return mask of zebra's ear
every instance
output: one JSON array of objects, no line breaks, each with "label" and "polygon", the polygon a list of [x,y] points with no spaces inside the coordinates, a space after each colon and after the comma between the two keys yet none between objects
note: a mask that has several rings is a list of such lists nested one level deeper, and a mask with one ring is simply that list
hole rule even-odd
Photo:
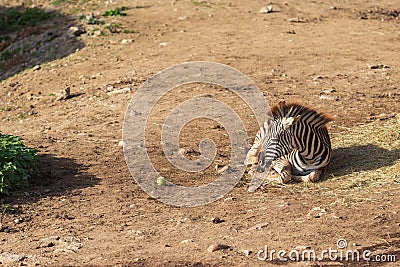
[{"label": "zebra's ear", "polygon": [[294,117],[283,118],[282,123],[285,129],[287,129],[291,127],[293,125],[300,119],[301,115],[296,115],[298,116]]}]

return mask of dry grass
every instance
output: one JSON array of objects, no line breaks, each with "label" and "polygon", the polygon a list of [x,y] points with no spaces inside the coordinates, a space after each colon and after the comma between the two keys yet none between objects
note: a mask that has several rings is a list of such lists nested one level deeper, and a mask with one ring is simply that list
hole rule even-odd
[{"label": "dry grass", "polygon": [[299,183],[284,185],[279,185],[270,182],[264,187],[263,192],[268,187],[283,187],[287,190],[295,192],[310,193],[316,190],[325,195],[340,197],[344,203],[351,204],[367,201],[382,201],[383,199],[396,197],[400,189],[400,125],[394,118],[386,121],[377,121],[350,129],[344,132],[331,135],[333,150],[333,155],[331,164],[322,181],[314,184],[305,184]]}]

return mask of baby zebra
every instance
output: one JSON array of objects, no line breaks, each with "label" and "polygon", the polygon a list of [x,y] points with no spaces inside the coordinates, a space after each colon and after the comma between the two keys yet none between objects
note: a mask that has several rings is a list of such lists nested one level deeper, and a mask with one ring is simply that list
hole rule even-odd
[{"label": "baby zebra", "polygon": [[327,123],[333,120],[333,117],[320,113],[312,109],[296,103],[286,103],[281,101],[271,109],[270,119],[266,121],[257,134],[253,145],[247,154],[245,164],[252,164],[253,179],[260,181],[266,178],[273,179],[271,176],[272,171],[276,171],[279,176],[277,180],[282,183],[287,183],[291,181],[315,182],[319,180],[322,173],[330,162],[331,154],[331,144],[329,135],[326,126]]}]

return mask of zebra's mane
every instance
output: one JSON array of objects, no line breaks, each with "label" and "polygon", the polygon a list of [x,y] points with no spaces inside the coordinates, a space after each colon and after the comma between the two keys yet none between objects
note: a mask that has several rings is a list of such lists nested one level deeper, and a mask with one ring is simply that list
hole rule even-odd
[{"label": "zebra's mane", "polygon": [[274,105],[271,109],[272,116],[274,120],[278,120],[283,118],[294,117],[301,115],[300,119],[306,115],[307,118],[313,117],[313,121],[318,121],[318,124],[323,125],[335,119],[331,116],[324,113],[317,112],[317,111],[311,108],[298,103],[286,103],[285,101],[281,101],[276,105]]}]

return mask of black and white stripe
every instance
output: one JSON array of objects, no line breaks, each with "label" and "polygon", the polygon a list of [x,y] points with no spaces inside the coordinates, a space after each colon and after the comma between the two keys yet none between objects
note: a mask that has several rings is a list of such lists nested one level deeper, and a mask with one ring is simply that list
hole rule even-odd
[{"label": "black and white stripe", "polygon": [[297,176],[308,175],[310,172],[324,168],[329,164],[331,156],[331,144],[326,124],[334,119],[333,118],[296,103],[286,104],[283,100],[271,109],[271,117],[264,125],[257,134],[255,141],[248,154],[247,153],[246,164],[255,164],[257,159],[257,172],[263,172],[267,170],[273,161],[280,159],[285,159],[290,163],[292,174]]}]

